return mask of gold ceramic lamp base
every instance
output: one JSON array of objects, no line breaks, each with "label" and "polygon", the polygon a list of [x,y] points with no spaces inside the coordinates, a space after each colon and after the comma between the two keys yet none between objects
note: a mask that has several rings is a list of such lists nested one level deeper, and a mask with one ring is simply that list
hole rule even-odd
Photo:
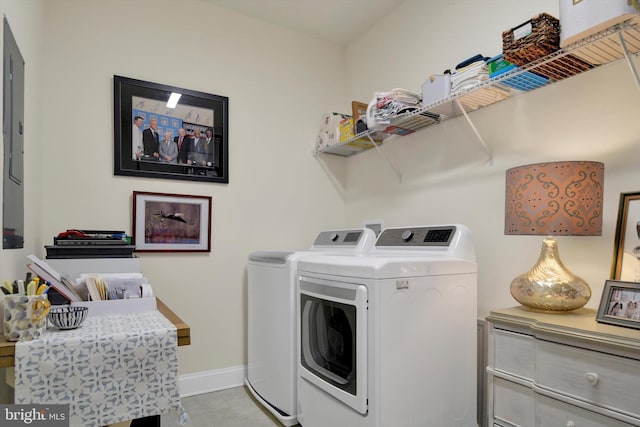
[{"label": "gold ceramic lamp base", "polygon": [[512,281],[510,289],[512,296],[522,305],[536,309],[554,311],[566,311],[578,309],[586,304],[591,296],[591,290],[586,282],[569,271],[563,264],[559,256],[556,239],[546,237],[543,242],[541,253],[537,264],[529,271],[517,277]]}]

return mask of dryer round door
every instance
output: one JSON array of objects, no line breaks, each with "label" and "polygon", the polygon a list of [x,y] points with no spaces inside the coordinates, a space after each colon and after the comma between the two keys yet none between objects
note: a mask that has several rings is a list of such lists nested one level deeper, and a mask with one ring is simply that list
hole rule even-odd
[{"label": "dryer round door", "polygon": [[318,278],[300,277],[300,375],[304,378],[363,414],[367,413],[367,288],[362,285],[334,282]]}]

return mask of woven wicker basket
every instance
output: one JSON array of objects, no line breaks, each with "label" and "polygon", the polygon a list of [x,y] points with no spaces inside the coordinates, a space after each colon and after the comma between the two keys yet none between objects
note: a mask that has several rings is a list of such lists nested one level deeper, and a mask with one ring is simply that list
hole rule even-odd
[{"label": "woven wicker basket", "polygon": [[[504,59],[521,67],[560,50],[560,24],[558,19],[545,13],[534,16],[531,20],[509,30],[503,32],[503,55]],[[556,80],[563,79],[590,69],[592,65],[572,55],[563,55],[536,68],[534,72]],[[514,31],[530,23],[531,25],[531,33],[516,40],[514,35]]]},{"label": "woven wicker basket", "polygon": [[[559,20],[548,14],[542,13],[534,17],[530,20],[518,26],[503,32],[503,56],[506,60],[519,66],[523,66],[537,59],[559,50],[560,34],[560,27]],[[514,31],[531,23],[531,33],[516,40],[514,35]]]}]

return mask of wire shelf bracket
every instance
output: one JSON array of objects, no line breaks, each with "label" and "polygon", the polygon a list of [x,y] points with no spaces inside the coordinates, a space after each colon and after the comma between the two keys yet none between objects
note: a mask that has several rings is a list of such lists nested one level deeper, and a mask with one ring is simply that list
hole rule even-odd
[{"label": "wire shelf bracket", "polygon": [[618,36],[624,53],[625,60],[634,78],[637,87],[640,89],[640,78],[633,62],[631,58],[631,55],[628,48],[622,32],[618,32]]},{"label": "wire shelf bracket", "polygon": [[380,145],[375,142],[370,134],[367,134],[367,137],[373,145],[374,147],[377,151],[379,155],[383,158],[390,168],[394,173],[397,176],[399,183],[402,183],[402,174],[389,159],[379,147],[379,146]]},{"label": "wire shelf bracket", "polygon": [[492,153],[490,149],[484,140],[466,111],[459,99],[455,99],[455,102],[462,113],[468,124],[476,136],[488,156],[489,164],[493,166],[493,157]]}]

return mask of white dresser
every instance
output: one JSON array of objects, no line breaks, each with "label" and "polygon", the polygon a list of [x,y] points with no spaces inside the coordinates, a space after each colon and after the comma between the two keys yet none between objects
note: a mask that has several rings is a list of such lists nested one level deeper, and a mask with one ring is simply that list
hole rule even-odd
[{"label": "white dresser", "polygon": [[582,308],[571,312],[561,313],[542,312],[520,307],[492,311],[487,318],[489,329],[487,380],[487,425],[506,427],[516,426],[563,427],[606,427],[640,426],[640,331],[595,322],[596,310]]}]

